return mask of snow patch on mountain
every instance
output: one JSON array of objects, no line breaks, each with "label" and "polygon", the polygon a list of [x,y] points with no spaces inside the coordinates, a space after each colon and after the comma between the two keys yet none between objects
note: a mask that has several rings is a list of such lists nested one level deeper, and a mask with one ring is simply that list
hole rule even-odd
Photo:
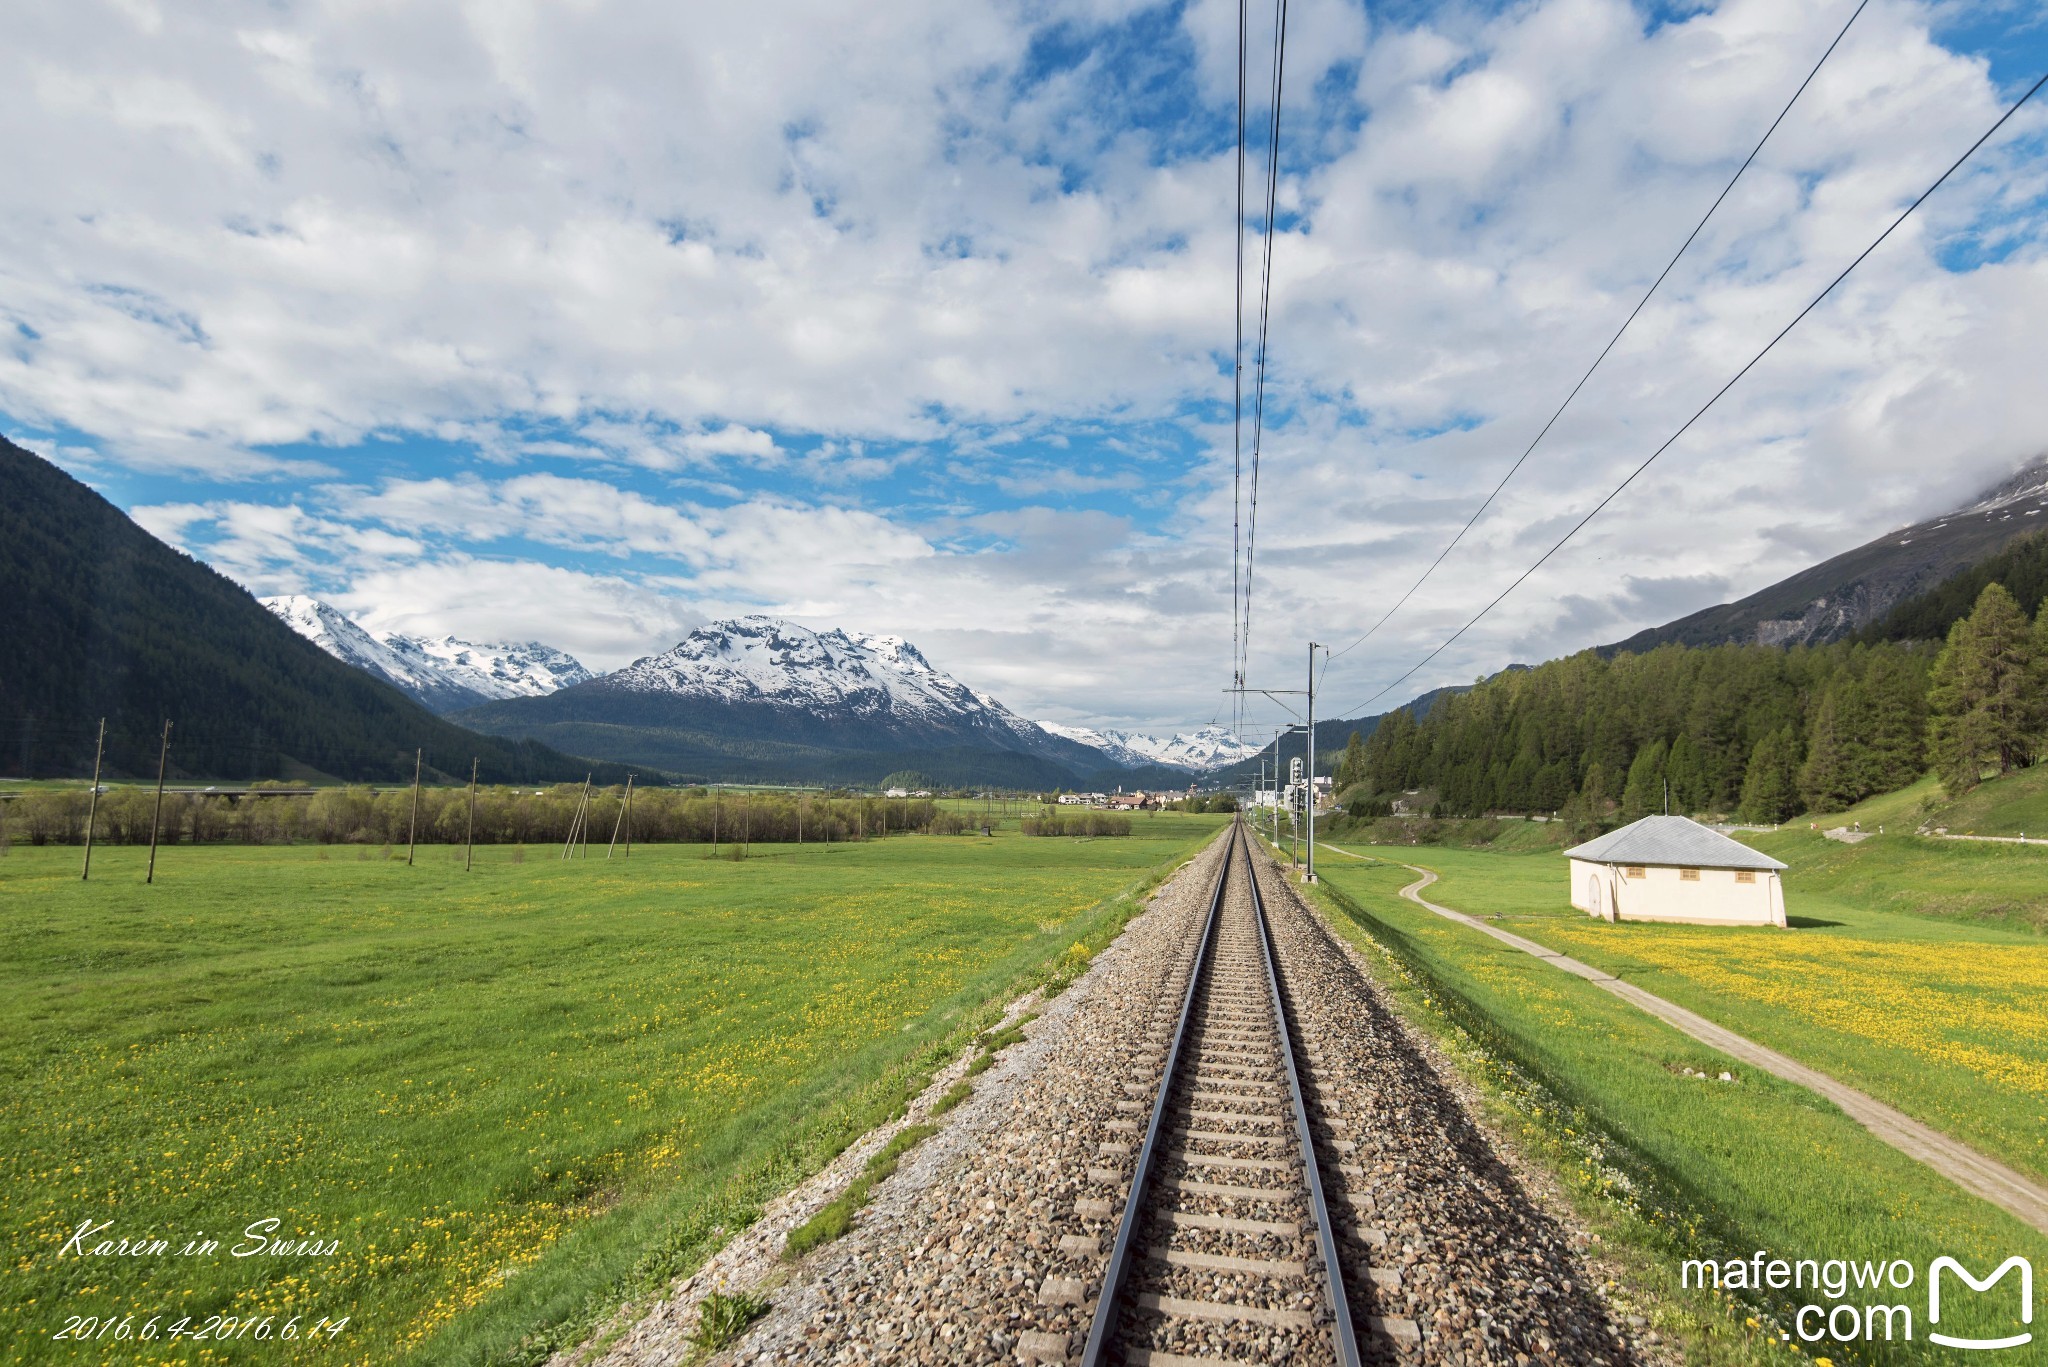
[{"label": "snow patch on mountain", "polygon": [[1053,734],[1095,748],[1119,764],[1134,766],[1157,764],[1202,773],[1259,754],[1260,747],[1241,740],[1224,727],[1211,725],[1163,738],[1145,733],[1084,727],[1042,720],[1036,724]]},{"label": "snow patch on mountain", "polygon": [[262,604],[300,635],[338,659],[378,676],[409,692],[441,683],[435,671],[405,657],[330,604],[303,594],[261,598]]},{"label": "snow patch on mountain", "polygon": [[439,672],[441,676],[489,699],[544,695],[595,677],[590,670],[565,652],[538,642],[512,643],[478,643],[451,636],[429,638],[389,632],[381,638],[393,652]]},{"label": "snow patch on mountain", "polygon": [[261,599],[262,604],[302,636],[340,660],[386,680],[428,706],[445,711],[505,698],[544,695],[595,676],[567,653],[540,643],[479,643],[451,636],[423,637],[403,633],[370,631],[327,602],[305,595],[283,595]]},{"label": "snow patch on mountain", "polygon": [[815,630],[772,617],[754,615],[707,624],[664,653],[640,659],[604,679],[607,689],[772,704],[827,715],[850,713],[857,716],[887,714],[896,720],[948,724],[967,718],[1008,731],[1025,741],[1044,741],[1044,733],[994,698],[971,688],[930,663],[917,648],[899,636]]}]

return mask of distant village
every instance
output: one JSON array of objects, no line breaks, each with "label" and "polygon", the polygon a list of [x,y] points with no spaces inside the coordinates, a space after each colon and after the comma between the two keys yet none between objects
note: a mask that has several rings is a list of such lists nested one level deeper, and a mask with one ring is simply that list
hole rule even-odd
[{"label": "distant village", "polygon": [[1173,803],[1186,801],[1196,796],[1196,785],[1192,782],[1183,790],[1130,791],[1075,793],[1062,792],[1056,795],[1057,804],[1064,806],[1080,806],[1119,811],[1138,811],[1161,810]]}]

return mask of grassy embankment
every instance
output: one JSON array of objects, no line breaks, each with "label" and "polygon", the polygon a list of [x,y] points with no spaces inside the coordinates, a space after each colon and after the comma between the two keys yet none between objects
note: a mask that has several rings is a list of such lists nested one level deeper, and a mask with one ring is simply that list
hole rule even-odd
[{"label": "grassy embankment", "polygon": [[1802,817],[1789,825],[1802,827],[1811,820],[1824,830],[1859,823],[1866,832],[1884,825],[1888,834],[1913,832],[1923,827],[1962,835],[2048,837],[2048,763],[1989,779],[1962,796],[1951,800],[1932,775],[1896,792],[1876,796],[1844,812],[1821,817]]},{"label": "grassy embankment", "polygon": [[[51,1340],[70,1315],[191,1316],[190,1329],[216,1314],[351,1318],[334,1340],[289,1349],[333,1362],[529,1362],[700,1261],[773,1196],[894,1113],[1019,990],[1073,973],[1136,909],[1134,895],[1218,829],[1213,817],[1159,816],[1122,840],[914,837],[831,847],[755,846],[747,861],[709,860],[701,846],[636,847],[630,862],[560,861],[548,849],[479,848],[476,873],[464,876],[458,849],[424,851],[416,868],[344,847],[178,849],[160,857],[157,887],[141,886],[142,850],[99,851],[90,885],[77,881],[78,850],[15,850],[0,861],[0,1046],[8,1081],[0,1107],[0,1218],[11,1275],[0,1356],[19,1362],[105,1360],[113,1339],[77,1346]],[[220,1238],[217,1257],[58,1258],[68,1234],[83,1220],[113,1221],[103,1237]],[[285,1345],[248,1338],[226,1343],[122,1342],[124,1362],[268,1361]],[[249,1222],[276,1217],[279,1236],[340,1241],[331,1258],[232,1258],[227,1253]]]},{"label": "grassy embankment", "polygon": [[[1724,1059],[1597,988],[1397,897],[1414,876],[1394,863],[1319,857],[1333,923],[1357,942],[1377,944],[1398,967],[1392,985],[1411,1016],[1440,1033],[1480,1076],[1530,1147],[1557,1168],[1651,1304],[1645,1310],[1704,1363],[1776,1361],[1789,1351],[1771,1317],[1825,1296],[1779,1292],[1752,1299],[1765,1314],[1756,1326],[1677,1286],[1682,1257],[1901,1258],[1920,1270],[1943,1253],[1990,1265],[2017,1251],[2048,1259],[2048,1240],[1900,1155],[1810,1093]],[[1892,859],[1883,841],[1852,848],[1802,833],[1765,839],[1790,862],[1793,915],[1839,923],[1781,932],[1594,924],[1567,906],[1560,858],[1441,849],[1368,851],[1442,873],[1430,897],[1585,958],[1868,1090],[2029,1170],[2041,1171],[2043,1014],[2036,1009],[2048,946],[2016,931],[1831,902],[1818,889],[1870,876],[1855,861]],[[1925,1347],[1853,1348],[1823,1340],[1808,1348],[1838,1361],[1915,1361]],[[1874,1299],[1914,1306],[1917,1344],[1925,1341],[1925,1282]],[[1943,1323],[1974,1313],[1985,1333],[2003,1323],[1994,1310],[1945,1308]],[[1728,1084],[1688,1077],[1687,1070],[1738,1078]],[[1849,853],[1849,871],[1818,872]],[[1997,1016],[1997,1025],[1974,1025],[1978,1010]]]},{"label": "grassy embankment", "polygon": [[1851,847],[1802,831],[1760,836],[1754,844],[1793,865],[1785,876],[1792,930],[1596,922],[1564,902],[1562,859],[1445,849],[1407,860],[1440,873],[1432,900],[1479,916],[1618,975],[1843,1080],[2039,1178],[2048,1172],[2048,941],[1999,912],[2048,882],[2048,850],[1885,836]]}]

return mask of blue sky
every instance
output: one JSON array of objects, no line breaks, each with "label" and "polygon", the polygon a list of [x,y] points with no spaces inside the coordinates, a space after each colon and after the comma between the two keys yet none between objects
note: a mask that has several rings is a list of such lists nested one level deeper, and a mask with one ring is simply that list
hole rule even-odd
[{"label": "blue sky", "polygon": [[[0,67],[9,176],[0,179],[0,426],[256,592],[315,592],[374,626],[550,642],[606,668],[661,648],[701,621],[750,610],[910,637],[941,665],[1034,716],[1160,729],[1211,721],[1230,669],[1235,6],[1071,0],[844,5],[782,0],[724,16],[629,0],[573,7],[416,5],[363,12],[260,2],[206,8],[89,0],[25,7]],[[1449,5],[1291,4],[1253,636],[1253,674],[1291,679],[1307,639],[1350,640],[1404,590],[1542,423],[1855,6],[1852,0],[1637,6],[1606,0]],[[2030,110],[1584,538],[1414,682],[1415,690],[1605,640],[1749,590],[1970,494],[2047,448],[2044,108]],[[2032,3],[1874,3],[1622,347],[1470,539],[1389,627],[1331,671],[1332,707],[1366,696],[1426,652],[1732,373],[2048,64],[2048,23]],[[1271,10],[1253,8],[1255,107],[1263,97]]]}]

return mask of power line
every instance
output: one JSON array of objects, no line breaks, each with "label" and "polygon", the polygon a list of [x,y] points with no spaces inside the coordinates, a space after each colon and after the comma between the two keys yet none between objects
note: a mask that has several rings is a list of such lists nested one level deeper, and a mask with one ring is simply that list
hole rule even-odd
[{"label": "power line", "polygon": [[1557,408],[1481,504],[1414,583],[1364,634],[1329,657],[1331,662],[1368,640],[1411,599],[1490,507],[1613,350],[1721,206],[1866,7],[1870,0],[1861,1],[1691,232]]},{"label": "power line", "polygon": [[1872,253],[2048,83],[2048,74],[2044,74],[1929,186],[1742,367],[1620,483],[1573,525],[1561,538],[1453,634],[1412,667],[1359,704],[1360,709],[1371,704],[1419,671],[1465,634],[1571,540],[1663,454],[1845,280]]},{"label": "power line", "polygon": [[[1240,528],[1240,492],[1242,480],[1242,380],[1244,268],[1244,197],[1246,150],[1246,103],[1248,52],[1248,0],[1239,0],[1237,95],[1236,232],[1235,339],[1233,361],[1233,581],[1232,593],[1233,633],[1231,665],[1234,685],[1243,686],[1240,646],[1240,599],[1242,558]],[[1242,725],[1242,694],[1233,701],[1233,732]]]},{"label": "power line", "polygon": [[1263,407],[1268,348],[1272,263],[1275,227],[1284,70],[1287,0],[1277,0],[1264,223],[1265,227],[1258,336],[1255,358],[1254,408],[1251,481],[1247,525],[1243,595],[1241,658],[1237,683],[1241,688],[1249,660],[1253,579],[1255,564],[1257,498],[1262,451]]}]

